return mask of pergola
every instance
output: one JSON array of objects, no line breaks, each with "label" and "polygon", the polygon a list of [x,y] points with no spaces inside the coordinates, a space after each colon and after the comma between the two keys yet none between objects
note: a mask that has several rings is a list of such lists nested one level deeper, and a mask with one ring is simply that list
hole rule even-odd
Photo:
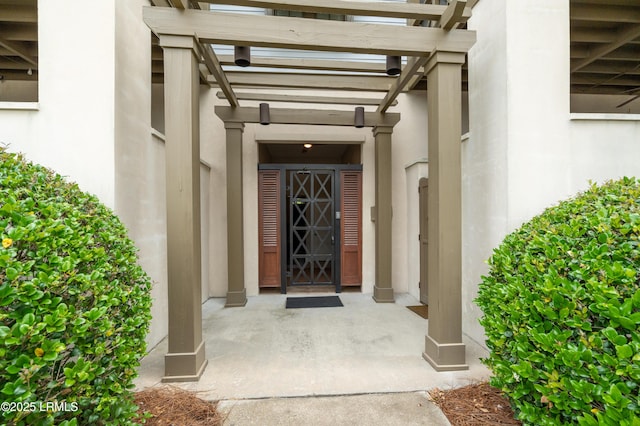
[{"label": "pergola", "polygon": [[[328,0],[226,0],[203,2],[176,0],[171,3],[156,1],[156,7],[144,8],[144,20],[158,38],[163,51],[165,100],[165,127],[167,166],[168,277],[169,295],[169,349],[165,359],[165,381],[197,380],[206,366],[200,302],[199,113],[199,85],[203,82],[220,88],[219,97],[226,99],[230,105],[216,107],[216,115],[226,123],[228,251],[229,280],[226,306],[243,306],[247,299],[244,285],[242,175],[242,136],[245,123],[259,123],[259,108],[240,105],[244,99],[268,102],[302,102],[306,105],[298,109],[270,108],[270,123],[277,124],[354,126],[354,110],[309,109],[307,105],[314,103],[375,105],[377,110],[364,113],[364,126],[372,128],[375,139],[375,274],[374,299],[379,302],[394,302],[391,276],[391,164],[393,127],[400,119],[400,114],[388,112],[400,93],[416,85],[426,75],[428,89],[428,148],[430,165],[429,220],[429,277],[430,316],[424,358],[438,370],[466,369],[461,320],[461,162],[460,155],[462,69],[467,51],[475,43],[475,32],[457,28],[470,17],[471,10],[466,0],[455,0],[446,5]],[[222,64],[230,58],[218,58],[212,47],[213,43],[232,46],[260,46],[304,50],[360,53],[408,57],[398,77],[386,76],[380,64],[312,60],[294,61],[275,57],[256,60],[246,71],[226,71]],[[407,19],[407,26],[341,22],[270,16],[259,16],[209,11],[206,2],[311,12],[402,18]],[[283,93],[298,88],[331,90],[331,96],[303,96]],[[382,98],[358,98],[334,95],[339,91],[383,92]],[[294,69],[287,72],[260,72],[261,67]],[[283,88],[280,94],[261,93],[260,88]],[[255,87],[255,92],[236,94],[236,87]],[[312,70],[308,73],[294,72],[299,69]]]}]

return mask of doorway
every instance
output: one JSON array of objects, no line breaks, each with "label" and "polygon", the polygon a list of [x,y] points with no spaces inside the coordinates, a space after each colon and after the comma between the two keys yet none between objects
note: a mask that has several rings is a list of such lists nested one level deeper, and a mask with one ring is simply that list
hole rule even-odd
[{"label": "doorway", "polygon": [[331,169],[299,169],[288,170],[287,183],[288,192],[286,200],[287,243],[286,247],[287,265],[286,276],[287,286],[312,285],[335,285],[335,249],[336,245],[335,226],[336,217],[335,212],[334,180],[335,171]]},{"label": "doorway", "polygon": [[280,288],[282,294],[294,288],[313,290],[334,290],[341,293],[343,286],[355,287],[362,286],[362,192],[361,165],[319,164],[260,164],[258,176],[259,190],[259,288]]}]

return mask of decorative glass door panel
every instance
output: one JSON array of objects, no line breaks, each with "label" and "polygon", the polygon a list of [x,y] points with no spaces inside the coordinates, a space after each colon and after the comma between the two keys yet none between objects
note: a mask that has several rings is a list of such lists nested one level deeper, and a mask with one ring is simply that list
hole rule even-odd
[{"label": "decorative glass door panel", "polygon": [[335,280],[334,276],[335,266],[335,243],[334,239],[335,215],[334,190],[335,172],[331,170],[289,170],[289,229],[288,242],[289,258],[288,273],[290,285],[332,285]]}]

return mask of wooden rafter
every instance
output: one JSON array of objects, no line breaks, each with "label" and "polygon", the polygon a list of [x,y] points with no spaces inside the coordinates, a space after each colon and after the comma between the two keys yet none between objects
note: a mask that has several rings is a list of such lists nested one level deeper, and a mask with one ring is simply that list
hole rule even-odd
[{"label": "wooden rafter", "polygon": [[[286,94],[274,94],[245,92],[239,92],[235,94],[239,100],[248,100],[270,102],[300,103],[321,104],[350,105],[379,105],[383,100],[375,98],[351,97],[323,96],[313,96]],[[222,99],[226,98],[223,92],[217,92],[217,97]],[[392,106],[397,105],[397,100],[392,102]]]},{"label": "wooden rafter", "polygon": [[[342,90],[351,91],[369,91],[386,92],[393,82],[393,78],[378,76],[355,76],[297,73],[270,73],[233,71],[229,71],[225,73],[232,86],[237,87],[243,86],[248,87],[262,87],[273,88],[278,87],[282,88],[313,89]],[[210,79],[208,83],[215,83],[214,79]]]},{"label": "wooden rafter", "polygon": [[615,41],[600,46],[596,48],[586,57],[575,62],[571,67],[571,72],[575,72],[608,54],[623,45],[639,37],[640,37],[640,24],[638,25],[632,25],[624,28],[623,30],[619,31]]},{"label": "wooden rafter", "polygon": [[436,28],[422,28],[348,22],[337,22],[280,17],[243,15],[239,14],[193,10],[178,11],[173,9],[153,7],[144,7],[144,20],[156,34],[168,34],[193,36],[197,34],[201,42],[234,45],[266,46],[307,50],[335,51],[405,56],[427,56],[432,50],[442,50],[456,52],[465,52],[475,43],[475,32],[466,30],[454,30],[449,32]]},{"label": "wooden rafter", "polygon": [[452,0],[447,7],[444,12],[441,18],[439,23],[441,28],[448,30],[454,29],[459,23],[468,21],[468,16],[465,20],[464,13],[466,8],[467,0]]},{"label": "wooden rafter", "polygon": [[219,85],[226,98],[232,107],[240,106],[238,100],[225,74],[219,61],[210,45],[206,44],[200,44],[200,50],[201,49],[205,64],[218,85]]},{"label": "wooden rafter", "polygon": [[401,73],[395,81],[382,101],[377,108],[377,112],[385,113],[405,87],[410,81],[410,80],[427,61],[429,57],[419,57],[417,58],[410,58],[406,66],[402,69]]},{"label": "wooden rafter", "polygon": [[[368,72],[385,73],[385,67],[383,63],[360,62],[354,61],[322,60],[301,58],[297,59],[266,57],[251,57],[251,68],[272,68],[295,69],[338,71],[357,72]],[[234,58],[230,55],[220,55],[219,60],[222,65],[234,65]]]},{"label": "wooden rafter", "polygon": [[406,18],[426,20],[439,20],[446,9],[446,6],[423,4],[418,4],[391,2],[361,2],[341,0],[324,0],[320,1],[314,0],[208,0],[209,3],[254,7],[272,9],[281,9],[315,13],[324,13],[360,16],[369,16],[399,18]]}]

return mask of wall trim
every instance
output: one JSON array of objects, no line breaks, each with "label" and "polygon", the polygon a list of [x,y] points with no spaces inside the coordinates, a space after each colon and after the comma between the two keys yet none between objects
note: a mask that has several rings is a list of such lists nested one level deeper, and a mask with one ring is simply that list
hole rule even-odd
[{"label": "wall trim", "polygon": [[416,165],[421,164],[428,164],[429,162],[427,158],[421,158],[419,159],[405,164],[404,168],[407,170]]},{"label": "wall trim", "polygon": [[628,114],[606,113],[570,113],[570,121],[640,121],[640,114]]},{"label": "wall trim", "polygon": [[[161,132],[154,128],[151,128],[151,135],[155,137],[159,141],[164,144],[165,142],[166,144],[166,139],[164,133]],[[203,167],[204,166],[210,170],[213,168],[211,164],[206,161],[202,159],[200,159],[200,163]]]},{"label": "wall trim", "polygon": [[20,110],[39,111],[39,102],[0,102],[0,110]]}]

